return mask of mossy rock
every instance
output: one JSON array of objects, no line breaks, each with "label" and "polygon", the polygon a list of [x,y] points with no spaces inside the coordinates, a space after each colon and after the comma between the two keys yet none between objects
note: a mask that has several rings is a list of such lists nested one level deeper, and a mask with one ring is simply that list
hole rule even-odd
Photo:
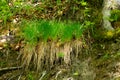
[{"label": "mossy rock", "polygon": [[120,28],[118,28],[113,31],[104,31],[102,35],[103,37],[103,39],[115,39],[119,37],[120,35]]},{"label": "mossy rock", "polygon": [[107,40],[111,40],[119,38],[120,34],[120,28],[115,29],[114,31],[108,30],[99,29],[97,30],[96,31],[93,36],[96,40],[104,40],[102,41]]}]

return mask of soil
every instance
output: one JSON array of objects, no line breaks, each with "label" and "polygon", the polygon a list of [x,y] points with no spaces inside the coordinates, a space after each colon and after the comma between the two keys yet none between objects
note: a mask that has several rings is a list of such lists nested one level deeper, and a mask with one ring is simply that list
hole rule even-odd
[{"label": "soil", "polygon": [[[0,70],[1,68],[0,75],[0,80],[119,80],[120,78],[120,58],[119,60],[120,52],[120,45],[119,37],[118,39],[112,40],[111,41],[99,42],[99,41],[91,44],[89,48],[89,50],[85,48],[84,50],[83,48],[83,53],[79,55],[79,59],[76,59],[72,61],[71,65],[65,65],[63,64],[55,65],[51,70],[47,71],[44,70],[44,71],[38,73],[37,71],[32,68],[32,67],[27,70],[24,70],[20,68],[16,69],[8,69],[12,67],[20,67],[21,65],[21,61],[18,57],[20,53],[19,51],[15,51],[7,49],[1,50],[0,53]],[[3,68],[9,68],[4,71],[4,70],[2,71]]]}]

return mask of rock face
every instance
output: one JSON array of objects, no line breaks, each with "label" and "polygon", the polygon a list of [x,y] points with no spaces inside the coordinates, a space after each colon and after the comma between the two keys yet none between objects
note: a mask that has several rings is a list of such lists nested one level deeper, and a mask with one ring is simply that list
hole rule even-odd
[{"label": "rock face", "polygon": [[116,0],[117,6],[119,10],[120,8],[120,0]]},{"label": "rock face", "polygon": [[119,9],[120,7],[120,0],[104,0],[102,13],[103,15],[103,27],[108,30],[114,30],[114,28],[112,26],[110,21],[109,20],[109,19],[111,15],[110,11],[114,9]]}]

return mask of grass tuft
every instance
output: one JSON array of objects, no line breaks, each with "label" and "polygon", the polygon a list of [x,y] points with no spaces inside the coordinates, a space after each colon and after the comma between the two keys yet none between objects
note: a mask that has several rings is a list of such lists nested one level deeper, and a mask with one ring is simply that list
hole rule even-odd
[{"label": "grass tuft", "polygon": [[45,42],[49,40],[59,40],[63,42],[69,41],[73,39],[73,37],[78,38],[80,38],[83,32],[82,25],[79,23],[73,23],[69,22],[69,23],[62,22],[52,21],[41,20],[39,21],[28,21],[24,22],[22,32],[23,30],[23,36],[27,42],[29,42],[31,44],[37,43],[36,42],[41,40],[41,41]]},{"label": "grass tuft", "polygon": [[[58,58],[63,58],[65,64],[70,64],[71,59],[70,58],[72,48],[75,47],[77,47],[76,49],[77,49],[76,55],[77,57],[79,52],[78,47],[79,47],[81,47],[81,41],[77,40],[73,40],[73,38],[75,39],[79,39],[83,33],[89,25],[90,24],[84,25],[84,26],[79,23],[66,22],[54,21],[38,20],[40,21],[33,20],[35,21],[23,21],[22,24],[21,29],[23,34],[23,38],[24,38],[26,43],[27,43],[24,48],[23,53],[23,59],[22,57],[24,63],[22,64],[27,68],[32,60],[33,60],[34,63],[37,70],[43,69],[42,68],[49,64],[50,65],[54,66],[54,64],[58,62],[55,62],[60,59]],[[50,40],[50,43],[46,43],[49,42]],[[73,47],[72,46],[70,45],[73,45]],[[46,65],[41,65],[44,64]]]}]

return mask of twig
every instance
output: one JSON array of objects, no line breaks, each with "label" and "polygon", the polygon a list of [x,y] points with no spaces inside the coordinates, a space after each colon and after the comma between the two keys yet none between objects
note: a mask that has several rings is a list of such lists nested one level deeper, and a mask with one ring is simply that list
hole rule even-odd
[{"label": "twig", "polygon": [[15,70],[20,69],[23,67],[21,66],[17,67],[12,67],[0,68],[0,72],[7,71]]},{"label": "twig", "polygon": [[62,71],[61,71],[57,72],[57,73],[55,77],[56,80],[57,80],[58,76]]},{"label": "twig", "polygon": [[24,72],[20,73],[16,75],[14,75],[8,79],[6,80],[13,80],[13,78],[17,77],[17,75],[18,77],[19,75],[18,80],[20,80],[21,76],[23,73]]},{"label": "twig", "polygon": [[39,80],[43,80],[41,79],[45,76],[46,72],[45,70]]},{"label": "twig", "polygon": [[21,73],[20,76],[19,75],[18,80],[20,80],[21,76]]}]

